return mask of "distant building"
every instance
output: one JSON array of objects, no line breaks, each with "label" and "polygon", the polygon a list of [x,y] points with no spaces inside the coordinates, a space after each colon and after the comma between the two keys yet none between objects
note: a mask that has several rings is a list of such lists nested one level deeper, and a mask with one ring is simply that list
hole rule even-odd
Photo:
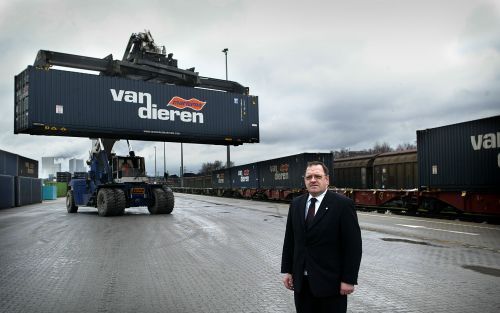
[{"label": "distant building", "polygon": [[74,158],[69,160],[69,172],[73,174],[73,173],[78,172],[85,172],[86,170],[85,166],[84,165],[84,160],[80,159],[74,159]]},{"label": "distant building", "polygon": [[56,173],[61,171],[61,163],[55,163],[55,157],[42,157],[42,164],[41,177],[44,178],[56,177]]},{"label": "distant building", "polygon": [[46,178],[51,177],[49,176],[54,176],[56,172],[54,169],[54,164],[55,158],[53,157],[42,157],[41,159],[42,163],[41,170],[41,177]]}]

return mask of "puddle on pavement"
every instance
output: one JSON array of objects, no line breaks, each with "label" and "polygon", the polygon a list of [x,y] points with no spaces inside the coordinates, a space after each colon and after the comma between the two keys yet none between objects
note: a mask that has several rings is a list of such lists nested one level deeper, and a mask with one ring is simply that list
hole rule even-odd
[{"label": "puddle on pavement", "polygon": [[393,238],[381,238],[382,240],[390,242],[399,242],[415,244],[421,245],[432,246],[437,246],[432,244],[431,244],[427,242],[421,241],[416,241],[407,239]]},{"label": "puddle on pavement", "polygon": [[463,265],[462,267],[465,269],[467,269],[487,275],[498,277],[500,277],[500,269],[487,267],[482,266],[468,265]]}]

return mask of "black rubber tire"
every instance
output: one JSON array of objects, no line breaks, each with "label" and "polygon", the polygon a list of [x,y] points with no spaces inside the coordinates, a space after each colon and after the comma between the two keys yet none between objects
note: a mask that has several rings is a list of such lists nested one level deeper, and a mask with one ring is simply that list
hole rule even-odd
[{"label": "black rubber tire", "polygon": [[122,189],[118,188],[114,189],[113,190],[115,201],[115,215],[123,215],[126,207],[126,200],[125,193]]},{"label": "black rubber tire", "polygon": [[166,202],[165,208],[164,206],[163,214],[168,214],[172,213],[173,209],[174,209],[175,201],[174,195],[171,189],[167,187],[166,188],[164,185],[163,190],[165,194]]},{"label": "black rubber tire", "polygon": [[115,199],[113,190],[109,189],[100,189],[97,196],[97,207],[99,216],[111,216],[115,214]]},{"label": "black rubber tire", "polygon": [[148,206],[148,211],[152,214],[162,214],[166,205],[166,194],[164,190],[160,188],[156,188],[152,190],[153,198],[153,202],[152,204]]},{"label": "black rubber tire", "polygon": [[67,212],[70,213],[77,213],[78,209],[78,206],[75,205],[74,197],[73,195],[73,191],[71,190],[70,189],[67,193],[66,200],[66,204]]}]

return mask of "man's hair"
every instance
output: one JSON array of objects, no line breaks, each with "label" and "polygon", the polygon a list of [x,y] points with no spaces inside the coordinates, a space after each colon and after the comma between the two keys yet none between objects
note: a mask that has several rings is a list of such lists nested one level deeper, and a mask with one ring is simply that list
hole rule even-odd
[{"label": "man's hair", "polygon": [[326,176],[329,176],[329,171],[327,167],[323,162],[319,161],[312,161],[307,163],[306,169],[312,166],[314,166],[318,165],[322,166],[324,172]]}]

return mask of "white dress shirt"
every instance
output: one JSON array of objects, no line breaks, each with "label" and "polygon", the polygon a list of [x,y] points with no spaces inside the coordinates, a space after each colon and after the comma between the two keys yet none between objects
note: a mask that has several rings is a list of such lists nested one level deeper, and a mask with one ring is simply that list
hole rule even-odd
[{"label": "white dress shirt", "polygon": [[305,219],[307,218],[307,214],[310,203],[312,198],[316,198],[317,200],[315,204],[315,216],[317,212],[317,211],[320,206],[323,199],[327,191],[326,189],[323,193],[316,197],[314,197],[309,194],[308,199],[306,203],[304,218]]}]

